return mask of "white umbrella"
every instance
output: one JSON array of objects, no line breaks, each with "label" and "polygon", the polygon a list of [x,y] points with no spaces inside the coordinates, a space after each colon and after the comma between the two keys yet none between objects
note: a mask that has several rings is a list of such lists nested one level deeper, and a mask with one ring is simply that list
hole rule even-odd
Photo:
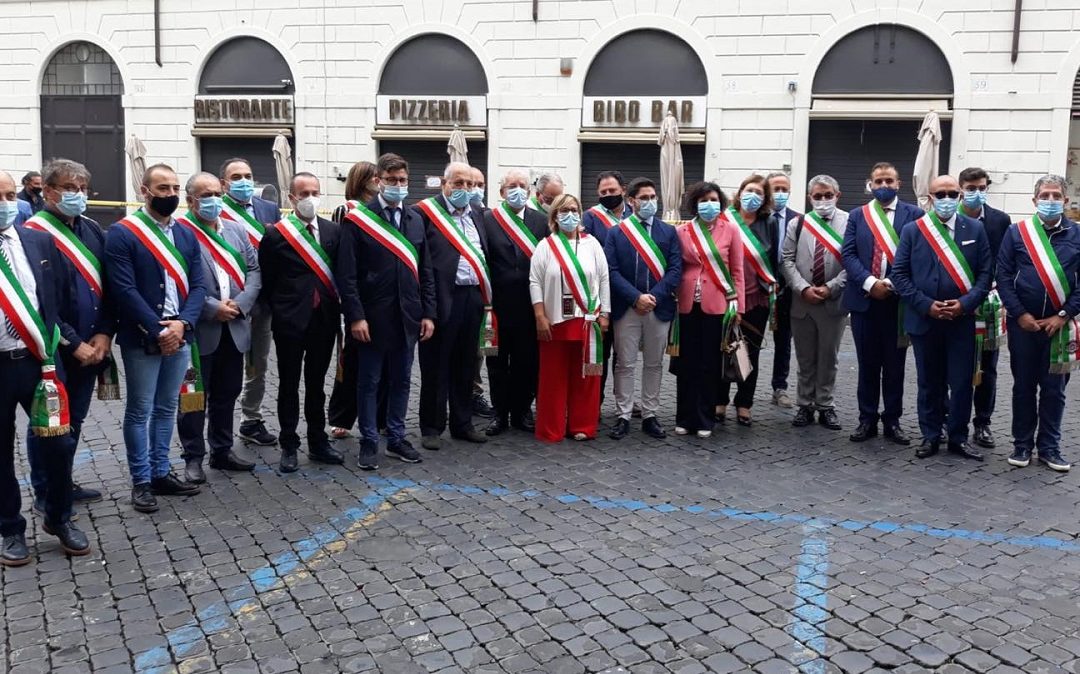
[{"label": "white umbrella", "polygon": [[129,161],[130,175],[131,185],[137,201],[141,190],[142,181],[146,166],[146,149],[143,143],[135,134],[131,134],[127,142],[125,150]]},{"label": "white umbrella", "polygon": [[282,206],[286,205],[287,196],[289,192],[289,184],[293,173],[291,148],[287,139],[283,134],[279,134],[274,138],[273,149],[278,189]]},{"label": "white umbrella", "polygon": [[468,163],[468,153],[467,142],[464,134],[459,128],[455,127],[451,133],[448,141],[447,152],[451,162],[455,162]]},{"label": "white umbrella", "polygon": [[680,217],[679,205],[684,192],[684,169],[677,121],[673,114],[668,113],[661,125],[658,140],[660,148],[660,162],[661,196],[664,207],[664,219],[668,221],[678,221]]},{"label": "white umbrella", "polygon": [[929,208],[929,200],[928,196],[930,183],[939,175],[939,149],[942,137],[939,118],[937,112],[931,111],[926,114],[918,134],[919,146],[914,166],[913,187],[919,206],[925,210]]}]

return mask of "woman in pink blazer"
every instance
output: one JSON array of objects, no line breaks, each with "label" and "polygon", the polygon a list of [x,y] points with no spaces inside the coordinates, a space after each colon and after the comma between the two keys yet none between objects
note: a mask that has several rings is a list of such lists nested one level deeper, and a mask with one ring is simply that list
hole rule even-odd
[{"label": "woman in pink blazer", "polygon": [[678,294],[679,320],[679,354],[675,368],[677,376],[676,435],[685,435],[694,431],[701,438],[710,438],[715,420],[715,406],[721,374],[720,359],[725,314],[732,303],[733,320],[739,321],[738,313],[745,302],[743,267],[743,250],[737,226],[719,216],[729,203],[716,183],[705,182],[690,186],[685,197],[685,209],[697,215],[677,228],[683,254],[683,274]]}]

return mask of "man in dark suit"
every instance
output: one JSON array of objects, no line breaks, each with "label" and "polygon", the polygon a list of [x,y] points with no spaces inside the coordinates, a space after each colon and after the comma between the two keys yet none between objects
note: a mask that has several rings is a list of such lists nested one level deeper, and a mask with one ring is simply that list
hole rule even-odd
[{"label": "man in dark suit", "polygon": [[388,152],[379,157],[376,168],[380,183],[380,191],[376,199],[348,214],[344,222],[338,256],[338,281],[342,299],[342,308],[351,338],[357,341],[357,391],[360,450],[358,465],[362,470],[377,470],[379,433],[376,418],[378,392],[384,372],[388,378],[386,412],[387,452],[408,463],[421,462],[419,454],[405,437],[404,421],[410,392],[412,364],[417,340],[424,342],[432,337],[436,313],[435,290],[423,221],[415,211],[404,206],[408,193],[408,164],[402,157]]},{"label": "man in dark suit", "polygon": [[126,400],[123,428],[129,468],[133,483],[132,506],[138,512],[155,512],[158,508],[156,495],[194,495],[201,489],[171,473],[169,453],[182,385],[188,385],[194,329],[202,310],[206,293],[198,243],[193,233],[178,225],[172,217],[179,204],[180,181],[171,167],[159,163],[148,168],[142,178],[143,207],[109,227],[105,248],[107,285],[117,308],[118,327],[117,340],[125,366]]},{"label": "man in dark suit", "polygon": [[[1005,213],[986,204],[988,186],[993,183],[985,170],[977,167],[970,167],[960,172],[959,181],[962,192],[961,214],[981,222],[988,238],[991,252],[991,295],[983,305],[984,318],[991,317],[989,302],[995,307],[1000,307],[1000,298],[994,303],[997,293],[995,280],[997,259],[1002,241],[1011,223],[1010,217]],[[997,381],[997,369],[1000,350],[998,341],[989,339],[997,333],[993,332],[984,343],[980,364],[981,376],[974,393],[974,426],[972,438],[975,444],[988,449],[994,448],[995,442],[989,425],[995,408]],[[1001,330],[999,319],[996,330]]]},{"label": "man in dark suit", "polygon": [[[466,163],[451,163],[446,167],[442,181],[442,194],[414,205],[412,209],[421,217],[424,224],[435,284],[437,313],[433,338],[420,344],[421,388],[419,413],[423,448],[437,451],[441,446],[440,436],[447,424],[447,405],[451,438],[477,443],[486,442],[487,437],[475,430],[472,423],[472,391],[481,326],[485,311],[482,284],[488,283],[485,254],[487,244],[482,213],[470,206],[469,200],[473,185],[472,169]],[[475,257],[471,258],[462,251],[470,251]],[[473,263],[479,261],[479,269]]]},{"label": "man in dark suit", "polygon": [[[792,341],[791,314],[793,298],[784,273],[776,274],[778,285],[776,304],[776,329],[773,333],[774,347],[774,358],[771,382],[773,404],[783,408],[793,408],[793,402],[787,393]],[[782,243],[777,247],[781,249],[787,236],[788,227],[796,227],[805,215],[788,207],[791,187],[790,179],[786,173],[780,172],[769,173],[767,178],[772,194],[778,230],[774,239]],[[774,269],[781,269],[781,264],[779,259],[774,262]]]},{"label": "man in dark suit", "polygon": [[668,330],[676,312],[674,295],[680,284],[682,272],[682,251],[675,228],[656,217],[659,203],[655,183],[646,178],[637,178],[628,183],[626,195],[634,214],[609,231],[604,247],[608,265],[611,290],[611,319],[614,325],[616,351],[624,355],[614,365],[614,385],[618,418],[609,436],[618,441],[629,432],[635,391],[634,372],[640,343],[643,356],[641,402],[642,430],[652,438],[661,439],[667,435],[657,419],[664,354],[668,339]]},{"label": "man in dark suit", "polygon": [[[21,407],[29,416],[43,375],[43,364],[52,354],[41,347],[58,327],[60,309],[68,302],[69,283],[67,270],[49,234],[13,225],[18,209],[15,182],[6,172],[0,172],[0,262],[3,268],[0,297],[0,432],[0,562],[5,566],[22,566],[31,560],[25,538],[26,520],[21,514],[21,489],[15,471],[16,408]],[[40,438],[40,464],[44,479],[44,531],[57,537],[68,555],[87,555],[91,549],[86,536],[69,522],[72,500],[71,471],[76,440],[68,433]],[[63,365],[59,358],[55,364],[57,377],[63,381]],[[34,318],[39,318],[45,329],[44,334],[36,331]],[[20,291],[26,298],[25,304],[19,296]]]},{"label": "man in dark suit", "polygon": [[[247,441],[261,446],[273,446],[278,438],[267,430],[262,412],[262,404],[265,393],[269,354],[272,340],[271,313],[261,296],[251,312],[251,346],[246,355],[245,379],[241,399],[242,420],[238,434]],[[240,224],[247,233],[252,246],[258,251],[266,231],[281,219],[280,209],[276,203],[254,196],[255,186],[250,162],[243,158],[234,157],[223,161],[219,171],[223,200],[222,217]]]},{"label": "man in dark suit", "polygon": [[[899,200],[897,195],[901,182],[893,164],[882,162],[872,168],[869,181],[874,197],[872,201],[850,213],[841,255],[848,278],[844,293],[844,305],[851,313],[851,324],[859,367],[857,394],[859,405],[859,425],[849,439],[858,442],[877,436],[879,415],[883,422],[885,437],[902,446],[911,442],[899,424],[902,408],[906,345],[902,340],[898,321],[899,301],[889,276],[896,246],[905,227],[923,215],[923,211],[914,205]],[[879,402],[884,397],[884,410],[879,414]]]},{"label": "man in dark suit", "polygon": [[298,467],[297,456],[300,440],[296,430],[299,422],[299,389],[302,372],[305,389],[304,414],[307,429],[308,457],[314,461],[332,464],[342,464],[342,454],[331,446],[325,428],[325,378],[332,356],[340,319],[340,303],[333,270],[340,239],[340,225],[317,215],[320,199],[320,182],[312,173],[301,172],[294,175],[290,183],[289,197],[295,212],[267,230],[259,250],[259,260],[263,282],[263,293],[272,317],[272,328],[278,362],[279,385],[278,404],[281,452],[280,471],[295,472]]},{"label": "man in dark suit", "polygon": [[31,212],[35,213],[46,208],[46,201],[44,197],[44,179],[41,173],[37,171],[29,171],[22,178],[22,184],[23,188],[17,195],[18,199],[29,204]]},{"label": "man in dark suit", "polygon": [[916,452],[917,458],[926,458],[939,452],[943,424],[947,424],[947,445],[949,451],[971,459],[982,460],[982,453],[968,444],[968,424],[971,412],[975,366],[975,313],[989,292],[991,263],[989,241],[980,222],[957,213],[961,192],[957,179],[947,175],[938,177],[928,186],[933,210],[906,228],[901,238],[891,276],[896,290],[905,304],[905,327],[914,345],[918,378],[918,417],[923,440]]},{"label": "man in dark suit", "polygon": [[[474,416],[489,418],[494,415],[494,410],[484,394],[481,370],[485,360],[483,355],[478,355],[476,372],[473,384],[473,397],[472,404]],[[472,167],[472,173],[474,185],[470,200],[472,208],[480,212],[484,219],[491,210],[485,203],[486,195],[486,180],[483,172],[478,167]]]},{"label": "man in dark suit", "polygon": [[222,202],[221,182],[212,173],[196,173],[188,179],[185,189],[188,211],[177,220],[194,234],[200,243],[201,261],[207,292],[196,330],[205,399],[205,409],[179,413],[177,424],[187,480],[198,484],[206,481],[202,465],[208,442],[211,449],[210,466],[217,470],[251,471],[256,464],[233,451],[233,428],[236,400],[240,394],[243,380],[244,356],[251,344],[250,315],[261,290],[261,275],[256,251],[241,224],[220,217]]},{"label": "man in dark suit", "polygon": [[487,254],[494,290],[493,308],[497,319],[499,349],[497,355],[488,356],[487,365],[495,414],[486,431],[487,436],[497,436],[512,427],[532,433],[535,428],[529,411],[536,392],[538,369],[538,346],[533,309],[529,293],[530,260],[537,243],[550,234],[545,214],[527,207],[529,197],[528,174],[524,170],[512,169],[503,178],[500,189],[503,202],[484,215],[484,224],[488,245]]}]

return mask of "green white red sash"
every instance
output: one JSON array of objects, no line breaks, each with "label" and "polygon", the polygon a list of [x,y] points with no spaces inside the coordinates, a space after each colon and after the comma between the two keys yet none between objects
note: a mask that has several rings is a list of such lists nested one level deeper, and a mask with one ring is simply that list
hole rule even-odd
[{"label": "green white red sash", "polygon": [[579,309],[583,312],[585,332],[583,356],[583,376],[597,376],[602,373],[603,361],[603,335],[598,321],[600,309],[599,292],[593,293],[581,264],[565,234],[561,230],[546,238],[561,268],[563,276]]},{"label": "green white red sash", "polygon": [[769,318],[769,326],[772,331],[777,330],[778,322],[776,305],[778,288],[777,280],[767,256],[767,251],[759,239],[745,222],[736,208],[731,207],[723,214],[738,226],[743,247],[744,256],[749,260],[757,275],[768,288]]},{"label": "green white red sash", "polygon": [[843,237],[832,228],[828,222],[815,212],[813,211],[807,213],[804,219],[804,228],[814,236],[816,240],[838,260],[841,260],[842,252]]},{"label": "green white red sash", "polygon": [[889,221],[882,205],[875,199],[862,207],[862,213],[867,224],[878,245],[884,252],[890,265],[893,263],[898,245],[899,239],[894,227]]},{"label": "green white red sash", "polygon": [[686,223],[690,235],[690,239],[711,281],[724,292],[729,304],[737,303],[737,290],[727,266],[720,253],[706,224],[698,218]]},{"label": "green white red sash", "polygon": [[601,205],[596,205],[589,209],[589,212],[591,212],[609,229],[613,227],[619,223],[619,219],[605,208]]},{"label": "green white red sash", "polygon": [[57,247],[68,259],[87,283],[91,289],[99,298],[103,296],[102,264],[89,248],[79,239],[65,223],[48,211],[42,210],[37,213],[25,223],[26,227],[46,232],[52,236]]},{"label": "green white red sash", "polygon": [[241,224],[244,228],[253,245],[258,249],[264,235],[266,227],[252,215],[248,213],[244,206],[236,201],[230,195],[226,194],[222,198],[223,205],[222,214],[225,218]]},{"label": "green white red sash", "polygon": [[205,226],[191,210],[183,216],[176,217],[176,221],[191,231],[203,247],[209,252],[216,265],[224,270],[240,290],[244,290],[247,271],[247,265],[242,255],[234,248],[212,227]]},{"label": "green white red sash", "polygon": [[1060,310],[1065,304],[1071,291],[1070,285],[1038,214],[1034,214],[1031,219],[1017,223],[1018,231],[1036,270],[1055,309]]},{"label": "green white red sash", "polygon": [[966,294],[973,288],[975,279],[969,264],[954,239],[949,233],[948,229],[934,212],[930,211],[915,222],[917,226],[935,253],[939,261],[959,289]]},{"label": "green white red sash", "polygon": [[1066,374],[1080,367],[1080,322],[1075,318],[1069,318],[1061,330],[1051,338],[1050,361],[1049,372],[1056,374]]},{"label": "green white red sash", "polygon": [[990,291],[986,299],[976,311],[975,332],[976,337],[974,386],[979,386],[982,382],[983,375],[982,362],[982,353],[986,351],[994,351],[999,349],[1006,339],[1006,313],[995,285]]},{"label": "green white red sash", "polygon": [[659,248],[636,215],[632,215],[620,222],[620,228],[643,260],[656,280],[660,282],[666,270],[666,261]]},{"label": "green white red sash", "polygon": [[537,211],[542,213],[546,213],[546,209],[542,203],[538,199],[535,195],[529,197],[527,202],[527,206]]},{"label": "green white red sash", "polygon": [[333,298],[337,298],[338,294],[329,257],[324,249],[309,231],[307,225],[294,215],[290,214],[275,225],[285,239],[320,281]]},{"label": "green white red sash", "polygon": [[192,341],[189,349],[190,361],[181,385],[179,400],[179,413],[186,413],[205,410],[205,391],[201,368],[201,358],[197,343]]},{"label": "green white red sash", "polygon": [[31,354],[41,362],[41,378],[36,386],[31,405],[30,420],[33,433],[40,437],[53,437],[67,434],[70,430],[70,413],[67,393],[62,383],[56,376],[54,356],[61,335],[56,325],[48,332],[41,314],[34,306],[7,260],[0,255],[0,313],[6,316]]},{"label": "green white red sash", "polygon": [[188,272],[187,263],[182,254],[166,236],[159,225],[141,209],[136,211],[131,215],[124,218],[119,222],[133,233],[155,258],[164,271],[175,283],[181,300],[186,300],[189,291]]},{"label": "green white red sash", "polygon": [[418,269],[419,261],[418,253],[412,243],[395,227],[363,204],[357,202],[355,206],[345,217],[394,255],[409,268],[415,278],[419,281]]},{"label": "green white red sash", "polygon": [[492,210],[493,217],[510,239],[520,248],[527,258],[531,259],[535,251],[538,242],[535,236],[523,221],[505,201],[500,205]]}]

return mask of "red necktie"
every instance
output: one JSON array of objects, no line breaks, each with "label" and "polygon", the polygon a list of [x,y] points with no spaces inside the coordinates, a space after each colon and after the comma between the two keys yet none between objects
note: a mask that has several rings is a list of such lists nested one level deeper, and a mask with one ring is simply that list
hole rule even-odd
[{"label": "red necktie", "polygon": [[[312,307],[318,309],[321,303],[321,299],[318,287],[318,279],[313,291]],[[315,227],[313,224],[307,224],[307,230],[317,242],[318,238],[316,234]]]},{"label": "red necktie", "polygon": [[825,279],[825,259],[824,257],[825,249],[821,242],[815,240],[815,247],[812,274],[812,282],[815,287],[824,286],[826,282]]},{"label": "red necktie", "polygon": [[871,274],[875,277],[879,279],[881,278],[882,263],[881,260],[884,252],[878,243],[876,236],[874,239],[873,255],[871,263]]}]

